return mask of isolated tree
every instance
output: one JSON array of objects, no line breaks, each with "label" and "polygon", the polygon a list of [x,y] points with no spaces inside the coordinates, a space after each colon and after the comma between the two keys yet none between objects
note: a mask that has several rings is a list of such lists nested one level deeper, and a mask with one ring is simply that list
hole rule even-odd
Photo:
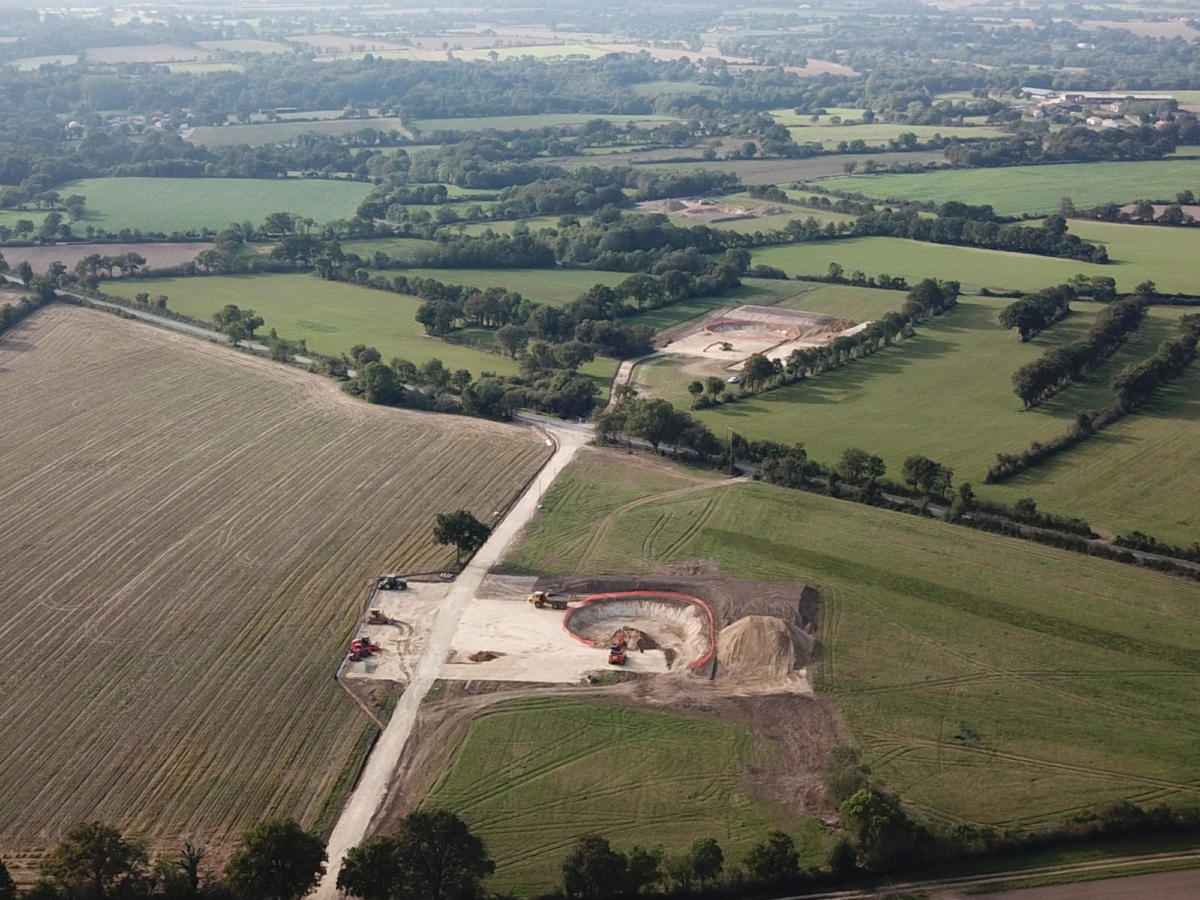
[{"label": "isolated tree", "polygon": [[567,897],[584,898],[605,898],[620,895],[626,886],[628,862],[624,855],[614,850],[606,839],[596,834],[588,834],[579,838],[574,847],[562,862],[563,892]]},{"label": "isolated tree", "polygon": [[226,869],[226,879],[237,895],[248,900],[298,900],[316,886],[325,871],[326,854],[321,839],[304,831],[298,823],[289,819],[270,819],[257,824],[243,835]]},{"label": "isolated tree", "polygon": [[791,837],[784,832],[771,831],[765,840],[754,846],[748,853],[744,861],[746,870],[752,879],[764,882],[771,882],[794,876],[799,872],[799,854]]},{"label": "isolated tree", "polygon": [[33,278],[34,274],[31,264],[27,261],[22,261],[17,266],[16,270],[17,276],[24,285],[29,285]]},{"label": "isolated tree", "polygon": [[693,843],[690,853],[690,858],[692,870],[702,889],[710,882],[719,877],[724,867],[724,853],[718,842],[712,837],[698,839]]},{"label": "isolated tree", "polygon": [[191,896],[199,893],[201,882],[200,868],[207,854],[206,848],[186,840],[184,845],[172,862],[182,877],[187,891]]},{"label": "isolated tree", "polygon": [[687,389],[689,393],[695,398],[697,398],[704,392],[705,388],[704,384],[699,380],[693,380],[688,384]]},{"label": "isolated tree", "polygon": [[467,510],[459,509],[448,514],[436,514],[433,535],[437,545],[453,545],[456,550],[456,565],[461,565],[463,553],[472,553],[481,547],[491,533],[491,528],[479,520]]},{"label": "isolated tree", "polygon": [[99,900],[116,896],[142,879],[148,859],[145,847],[140,841],[125,838],[118,829],[100,822],[87,822],[75,826],[68,830],[58,844],[43,862],[41,867],[44,875],[65,890]]},{"label": "isolated tree", "polygon": [[725,380],[718,376],[708,376],[705,380],[705,392],[715,400],[726,390],[727,384]]},{"label": "isolated tree", "polygon": [[15,900],[16,896],[16,887],[3,861],[4,860],[0,860],[0,900]]}]

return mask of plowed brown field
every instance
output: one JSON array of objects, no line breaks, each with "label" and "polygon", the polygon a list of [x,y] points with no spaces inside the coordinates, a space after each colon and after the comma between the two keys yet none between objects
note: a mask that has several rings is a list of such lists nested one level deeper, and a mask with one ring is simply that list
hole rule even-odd
[{"label": "plowed brown field", "polygon": [[102,818],[166,844],[194,836],[219,844],[265,814],[292,815],[314,828],[328,825],[365,750],[367,720],[331,677],[374,572],[437,569],[452,557],[429,537],[433,513],[463,506],[486,518],[509,502],[546,456],[544,441],[515,427],[373,407],[345,396],[328,380],[90,310],[54,306],[0,338],[0,549],[0,856],[27,863],[66,827],[83,819]]}]

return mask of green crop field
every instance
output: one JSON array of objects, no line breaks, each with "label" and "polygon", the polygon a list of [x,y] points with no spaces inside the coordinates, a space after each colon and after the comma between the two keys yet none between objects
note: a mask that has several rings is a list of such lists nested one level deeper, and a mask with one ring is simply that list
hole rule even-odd
[{"label": "green crop field", "polygon": [[769,805],[749,794],[744,775],[768,752],[748,729],[691,717],[550,698],[531,698],[498,704],[474,719],[448,770],[424,803],[429,807],[450,809],[463,817],[484,838],[499,866],[489,888],[526,895],[539,893],[560,880],[559,862],[580,834],[597,830],[624,850],[635,844],[681,852],[698,838],[711,836],[719,839],[729,859],[738,859],[773,826],[796,832],[806,865],[822,863],[821,828],[815,820],[779,821]]},{"label": "green crop field", "polygon": [[1084,208],[1107,202],[1128,202],[1139,198],[1158,199],[1173,198],[1178,191],[1200,187],[1200,159],[1172,159],[1160,161],[1132,162],[1101,162],[950,170],[912,174],[890,174],[831,178],[821,183],[828,189],[863,193],[869,197],[940,201],[957,200],[974,204],[992,204],[998,213],[1007,215],[1046,214],[1057,211],[1062,197],[1070,196],[1077,207]]},{"label": "green crop field", "polygon": [[895,139],[904,133],[914,133],[921,142],[937,136],[970,140],[1003,136],[1007,133],[997,128],[982,126],[925,126],[878,122],[870,124],[844,125],[821,124],[815,125],[804,124],[787,128],[795,143],[820,143],[827,149],[834,149],[839,142],[863,141],[869,146],[886,146],[889,140]]},{"label": "green crop field", "polygon": [[295,121],[240,125],[212,126],[201,126],[193,129],[188,139],[191,143],[210,148],[216,148],[241,145],[258,146],[275,143],[290,143],[303,134],[317,134],[323,136],[339,136],[357,133],[370,128],[384,133],[393,132],[409,135],[401,119],[393,117],[364,119],[337,119],[305,122]]},{"label": "green crop field", "polygon": [[64,197],[79,193],[87,198],[87,214],[74,228],[79,232],[89,224],[113,232],[128,228],[149,232],[172,233],[224,228],[231,223],[249,221],[258,224],[270,213],[283,211],[313,218],[319,222],[351,217],[373,185],[360,182],[319,179],[136,178],[96,178],[69,182],[55,188]]},{"label": "green crop field", "polygon": [[[1037,825],[1114,800],[1195,802],[1200,780],[1200,721],[1194,716],[1200,667],[1200,625],[1194,615],[1196,587],[1168,576],[938,522],[762,484],[719,487],[625,508],[631,491],[608,491],[626,477],[622,454],[596,450],[583,453],[557,481],[504,567],[511,572],[661,572],[665,563],[710,559],[731,577],[806,581],[820,590],[814,684],[834,697],[875,777],[895,789],[914,812],[941,823],[975,822],[1001,826]],[[640,484],[645,495],[668,491],[675,483],[667,477]]]},{"label": "green crop field", "polygon": [[644,123],[663,123],[677,121],[676,117],[668,116],[645,115],[637,116],[578,113],[550,113],[544,114],[434,119],[417,119],[411,124],[421,132],[430,133],[440,130],[468,131],[497,130],[531,130],[549,127],[583,125],[592,120],[603,119],[623,127],[630,122]]}]

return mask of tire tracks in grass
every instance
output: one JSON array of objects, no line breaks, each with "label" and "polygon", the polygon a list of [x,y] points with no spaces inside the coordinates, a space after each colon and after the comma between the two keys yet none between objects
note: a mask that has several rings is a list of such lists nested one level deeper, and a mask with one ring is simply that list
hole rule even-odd
[{"label": "tire tracks in grass", "polygon": [[[624,514],[639,507],[683,495],[744,483],[746,479],[738,477],[715,481],[705,480],[697,484],[689,485],[661,493],[653,493],[628,502],[606,514],[599,522],[595,523],[591,531],[591,536],[580,557],[575,570],[582,572],[586,572],[601,545],[618,518]],[[643,551],[647,542],[643,541]]]},{"label": "tire tracks in grass", "polygon": [[1179,782],[1166,779],[1110,770],[1097,767],[1049,760],[1003,751],[905,736],[901,739],[914,748],[928,748],[935,749],[940,745],[957,753],[984,757],[1031,767],[1060,771],[1097,778],[1137,783],[1150,787],[1171,789],[1191,793],[1200,793],[1200,782]]}]

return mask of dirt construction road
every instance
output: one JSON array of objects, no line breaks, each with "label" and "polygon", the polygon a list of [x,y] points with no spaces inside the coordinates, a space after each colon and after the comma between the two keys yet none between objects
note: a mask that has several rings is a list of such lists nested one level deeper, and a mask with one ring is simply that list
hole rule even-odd
[{"label": "dirt construction road", "polygon": [[438,611],[433,628],[412,680],[398,702],[386,728],[375,745],[359,780],[331,834],[327,848],[328,862],[326,874],[313,896],[319,900],[335,900],[339,895],[336,886],[337,875],[347,851],[362,841],[386,794],[402,752],[413,729],[419,705],[432,686],[448,656],[463,612],[475,597],[487,573],[500,559],[520,530],[535,513],[542,495],[589,437],[578,430],[551,427],[557,446],[554,453],[449,589]]}]

